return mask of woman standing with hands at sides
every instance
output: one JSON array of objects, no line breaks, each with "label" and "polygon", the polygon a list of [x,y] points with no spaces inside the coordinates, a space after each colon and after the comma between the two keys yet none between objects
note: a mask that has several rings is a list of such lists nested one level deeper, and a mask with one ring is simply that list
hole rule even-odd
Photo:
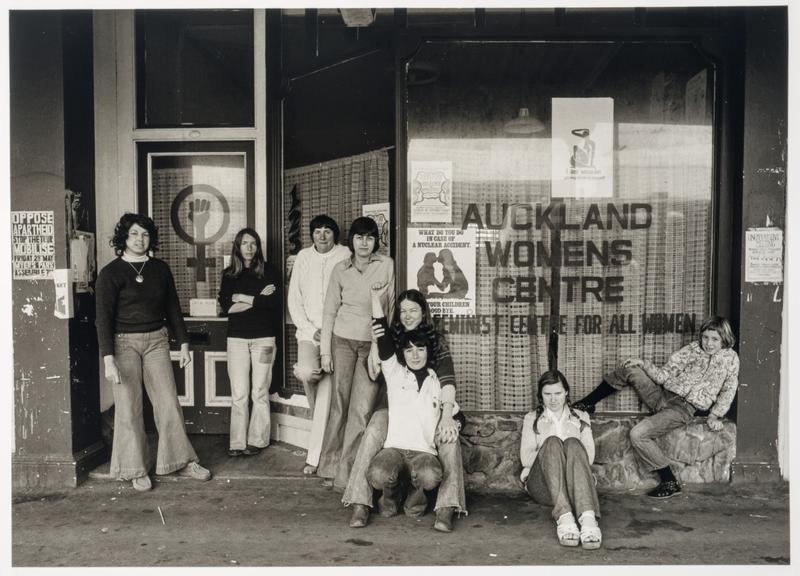
[{"label": "woman standing with hands at sides", "polygon": [[539,504],[553,507],[552,515],[556,522],[558,540],[561,545],[573,547],[580,543],[584,549],[596,549],[600,547],[602,536],[596,519],[600,516],[598,498],[590,466],[594,459],[595,448],[588,414],[571,407],[569,401],[569,384],[565,376],[556,369],[543,374],[538,380],[536,394],[538,402],[537,408],[524,416],[519,455],[523,468],[520,478],[528,494]]},{"label": "woman standing with hands at sides", "polygon": [[[426,333],[432,343],[433,358],[430,366],[435,372],[441,387],[441,398],[442,412],[435,435],[436,449],[443,475],[435,506],[436,518],[433,528],[438,531],[450,533],[453,529],[453,513],[466,513],[462,458],[460,444],[458,439],[460,424],[453,416],[456,412],[463,420],[463,414],[455,411],[455,376],[452,358],[446,338],[434,328],[429,306],[421,292],[413,288],[401,293],[398,298],[389,332],[395,344],[399,345],[405,333],[417,330]],[[387,436],[388,426],[388,411],[384,405],[374,413],[363,435],[342,501],[345,505],[353,508],[350,526],[356,528],[366,526],[372,501],[372,489],[366,476],[371,462],[383,446]],[[370,356],[370,373],[374,379],[381,370],[380,363],[374,365]],[[383,336],[384,330],[380,324],[373,323],[373,333],[376,338]]]},{"label": "woman standing with hands at sides", "polygon": [[322,371],[332,374],[333,385],[330,411],[320,454],[318,475],[325,479],[324,484],[343,491],[347,483],[355,455],[368,420],[373,412],[379,386],[370,379],[367,370],[367,360],[372,343],[370,285],[377,283],[389,286],[380,298],[386,314],[392,312],[394,301],[394,262],[390,257],[377,254],[379,247],[379,231],[375,221],[367,217],[358,217],[351,224],[348,236],[348,246],[352,253],[351,257],[336,264],[331,274],[325,300],[320,348]]},{"label": "woman standing with hands at sides", "polygon": [[[228,456],[255,455],[270,444],[270,409],[268,396],[276,350],[276,335],[282,324],[281,311],[280,273],[264,260],[260,236],[251,228],[244,228],[237,233],[233,242],[230,265],[224,270],[218,299],[224,313],[228,318],[227,341],[227,363],[232,395]],[[249,409],[249,397],[252,397],[252,414]]]},{"label": "woman standing with hands at sides", "polygon": [[121,480],[132,480],[133,488],[141,492],[153,488],[148,473],[150,463],[142,410],[142,387],[143,383],[152,404],[158,436],[156,474],[163,475],[178,471],[179,475],[201,480],[209,480],[212,473],[198,464],[198,458],[186,434],[182,411],[178,400],[169,350],[168,329],[180,344],[180,368],[185,368],[191,361],[187,334],[173,277],[167,263],[148,255],[158,249],[158,229],[148,216],[126,213],[119,219],[110,243],[118,257],[100,271],[96,285],[96,325],[100,350],[105,366],[105,376],[111,382],[115,405],[114,433],[110,470],[111,475]]},{"label": "woman standing with hands at sides", "polygon": [[298,253],[291,273],[288,297],[288,308],[295,327],[298,347],[297,362],[294,367],[294,375],[303,385],[312,415],[312,425],[309,437],[307,456],[303,473],[309,475],[316,473],[330,406],[331,386],[331,376],[322,371],[320,363],[320,348],[323,308],[327,288],[333,268],[339,262],[350,257],[350,249],[338,243],[340,231],[336,222],[327,215],[317,215],[310,221],[310,233],[313,244]]}]

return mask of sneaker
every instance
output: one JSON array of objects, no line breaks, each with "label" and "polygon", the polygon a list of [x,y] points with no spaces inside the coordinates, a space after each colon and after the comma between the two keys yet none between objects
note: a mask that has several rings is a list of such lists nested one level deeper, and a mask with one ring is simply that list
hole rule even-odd
[{"label": "sneaker", "polygon": [[144,476],[132,479],[132,484],[133,488],[137,491],[142,492],[148,491],[152,489],[152,483],[148,474]]},{"label": "sneaker", "polygon": [[199,480],[206,481],[211,479],[211,472],[207,469],[203,467],[196,462],[189,462],[187,465],[178,471],[178,475],[182,477],[186,477]]},{"label": "sneaker", "polygon": [[250,445],[247,445],[245,449],[241,453],[246,456],[251,456],[259,454],[261,452],[262,448]]},{"label": "sneaker", "polygon": [[681,493],[681,486],[676,480],[672,480],[662,482],[656,487],[647,493],[647,496],[654,498],[665,499]]},{"label": "sneaker", "polygon": [[349,525],[352,528],[357,528],[364,527],[367,525],[369,517],[369,509],[366,505],[360,504],[353,504],[353,510]]},{"label": "sneaker", "polygon": [[453,515],[455,508],[453,507],[443,507],[436,510],[436,519],[433,528],[438,531],[443,532],[452,532],[453,528]]},{"label": "sneaker", "polygon": [[573,408],[585,412],[590,415],[595,413],[595,405],[591,404],[586,404],[582,402],[578,401],[579,402],[572,403],[571,406]]}]

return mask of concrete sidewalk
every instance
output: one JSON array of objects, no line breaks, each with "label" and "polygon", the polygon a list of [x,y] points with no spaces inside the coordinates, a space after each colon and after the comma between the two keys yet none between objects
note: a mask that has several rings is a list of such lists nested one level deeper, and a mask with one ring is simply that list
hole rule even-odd
[{"label": "concrete sidewalk", "polygon": [[173,476],[156,477],[153,491],[139,494],[127,483],[105,480],[101,470],[79,488],[55,495],[16,494],[12,508],[12,561],[14,566],[195,566],[501,565],[650,564],[785,564],[789,562],[789,485],[688,486],[683,494],[662,502],[634,494],[601,494],[603,545],[598,551],[559,547],[549,511],[522,495],[468,495],[469,516],[458,519],[453,534],[433,532],[431,512],[419,520],[400,516],[386,520],[373,515],[368,528],[349,529],[349,510],[342,507],[339,495],[323,487],[318,478],[302,478],[303,452],[281,445],[272,446],[257,457],[230,459],[208,453],[220,447],[207,439],[200,458],[215,471],[215,479],[204,483]]}]

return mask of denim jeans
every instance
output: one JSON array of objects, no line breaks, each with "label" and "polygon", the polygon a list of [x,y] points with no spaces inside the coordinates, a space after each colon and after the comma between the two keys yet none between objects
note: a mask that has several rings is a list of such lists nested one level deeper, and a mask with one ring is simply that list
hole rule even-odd
[{"label": "denim jeans", "polygon": [[120,373],[120,383],[112,385],[115,407],[114,433],[110,469],[110,474],[120,480],[128,480],[147,475],[151,464],[143,419],[142,402],[142,388],[143,384],[152,405],[158,436],[156,475],[168,474],[184,467],[187,463],[199,460],[186,434],[182,410],[178,400],[172,365],[169,354],[168,333],[166,327],[156,331],[144,333],[116,333],[115,338],[115,359]]},{"label": "denim jeans", "polygon": [[[386,438],[388,427],[388,409],[383,408],[376,411],[371,418],[362,438],[342,500],[345,505],[362,504],[371,507],[373,502],[372,491],[367,475],[371,462],[381,450]],[[442,480],[439,486],[435,509],[453,506],[458,514],[466,513],[464,481],[461,449],[459,441],[447,444],[439,443],[437,438],[438,457],[442,470]]]},{"label": "denim jeans", "polygon": [[645,404],[654,414],[643,419],[632,428],[630,434],[631,443],[638,456],[651,472],[669,466],[669,460],[664,454],[656,440],[670,431],[688,424],[694,416],[695,408],[681,397],[665,389],[652,380],[640,367],[620,368],[604,376],[604,380],[617,390],[629,385],[635,389]]},{"label": "denim jeans", "polygon": [[[249,445],[261,448],[268,446],[270,441],[270,415],[269,392],[276,349],[276,341],[274,337],[268,337],[249,339],[228,337],[227,342],[227,365],[232,395],[229,445],[230,449],[244,450]],[[249,408],[249,397],[252,397],[252,412]]]},{"label": "denim jeans", "polygon": [[426,490],[432,490],[438,486],[442,479],[442,468],[436,456],[429,453],[411,450],[403,450],[395,448],[384,448],[375,457],[367,470],[367,477],[372,488],[383,492],[381,497],[384,505],[393,506],[400,496],[401,484],[407,478],[409,485],[404,503],[404,511],[411,516],[418,516],[424,514],[427,504]]},{"label": "denim jeans", "polygon": [[590,510],[594,512],[596,517],[600,517],[598,498],[587,454],[583,446],[577,438],[567,438],[564,442],[556,436],[550,436],[544,442],[538,453],[525,485],[526,491],[537,503],[547,506],[553,506],[552,517],[556,520],[564,514],[572,511],[577,519],[585,512]]},{"label": "denim jeans", "polygon": [[319,461],[318,475],[327,478],[334,478],[334,486],[342,489],[346,486],[354,459],[366,425],[373,411],[379,387],[369,379],[366,363],[371,345],[370,341],[359,341],[339,337],[334,334],[332,343],[333,365],[331,405]]},{"label": "denim jeans", "polygon": [[331,375],[316,371],[320,370],[320,356],[319,345],[312,341],[302,340],[298,342],[298,358],[293,370],[294,375],[303,385],[312,415],[312,424],[308,441],[306,464],[313,466],[318,466],[320,453],[330,408],[331,388]]}]

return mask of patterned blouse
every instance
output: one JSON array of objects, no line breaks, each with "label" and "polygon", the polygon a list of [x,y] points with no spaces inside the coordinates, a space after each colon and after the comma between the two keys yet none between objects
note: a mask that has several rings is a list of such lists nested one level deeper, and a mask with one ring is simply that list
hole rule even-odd
[{"label": "patterned blouse", "polygon": [[730,407],[738,386],[739,358],[735,351],[729,348],[723,349],[712,355],[708,355],[701,347],[699,342],[695,341],[672,354],[667,363],[661,367],[652,367],[647,373],[656,382],[668,390],[684,398],[695,407],[702,410],[711,409],[712,414],[721,418],[726,414]]}]

